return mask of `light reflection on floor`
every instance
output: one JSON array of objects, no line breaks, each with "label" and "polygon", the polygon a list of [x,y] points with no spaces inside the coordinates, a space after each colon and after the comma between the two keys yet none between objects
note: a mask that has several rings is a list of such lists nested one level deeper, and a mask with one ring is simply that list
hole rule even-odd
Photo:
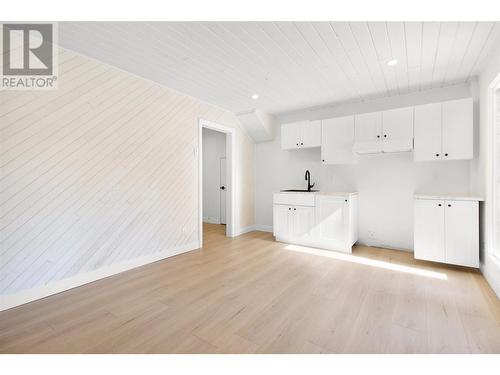
[{"label": "light reflection on floor", "polygon": [[285,250],[320,256],[331,258],[343,261],[365,265],[389,270],[433,278],[443,280],[448,280],[446,273],[431,271],[411,266],[407,266],[363,257],[350,254],[336,252],[334,251],[324,250],[308,247],[296,245],[288,245],[284,247]]}]

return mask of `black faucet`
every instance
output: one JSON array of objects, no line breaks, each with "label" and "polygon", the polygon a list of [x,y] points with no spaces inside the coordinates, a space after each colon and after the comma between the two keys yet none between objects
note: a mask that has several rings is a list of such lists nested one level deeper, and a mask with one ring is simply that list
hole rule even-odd
[{"label": "black faucet", "polygon": [[311,186],[310,179],[310,174],[309,170],[306,170],[305,175],[305,181],[306,179],[308,183],[307,190],[309,192],[310,192],[312,187],[314,187],[315,184],[313,183]]}]

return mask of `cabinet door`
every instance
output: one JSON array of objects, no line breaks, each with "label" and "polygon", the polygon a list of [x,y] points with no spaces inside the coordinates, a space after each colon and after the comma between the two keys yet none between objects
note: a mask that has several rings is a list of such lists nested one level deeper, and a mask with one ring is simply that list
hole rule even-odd
[{"label": "cabinet door", "polygon": [[321,121],[320,120],[316,121],[309,121],[301,123],[300,130],[300,147],[317,147],[321,146]]},{"label": "cabinet door", "polygon": [[382,152],[383,143],[382,140],[382,112],[371,113],[358,115],[355,116],[355,143],[352,150],[359,154],[366,154]]},{"label": "cabinet door", "polygon": [[396,151],[408,151],[412,149],[414,111],[414,107],[409,107],[405,108],[401,108],[392,110],[384,111],[383,114],[382,136],[384,143],[383,149],[387,152]]},{"label": "cabinet door", "polygon": [[293,234],[291,235],[299,240],[307,240],[311,239],[312,235],[312,230],[314,226],[314,207],[306,207],[296,206],[292,208],[292,213],[293,221],[292,228]]},{"label": "cabinet door", "polygon": [[355,142],[371,142],[381,140],[382,136],[382,112],[373,112],[375,113],[370,113],[358,115],[355,116]]},{"label": "cabinet door", "polygon": [[420,259],[441,262],[445,262],[445,216],[444,201],[434,200],[415,200],[414,207],[414,255],[416,259]]},{"label": "cabinet door", "polygon": [[442,124],[443,130],[442,151],[444,160],[464,160],[473,158],[473,105],[472,98],[444,102],[442,105]]},{"label": "cabinet door", "polygon": [[345,117],[322,120],[322,128],[321,135],[322,139],[321,146],[321,151],[322,163],[327,164],[347,164],[354,163],[356,160],[355,156],[352,151],[352,147],[354,143],[354,116],[348,116]]},{"label": "cabinet door", "polygon": [[327,241],[335,245],[345,246],[347,239],[347,229],[348,223],[346,211],[348,203],[346,203],[344,198],[323,196],[325,197],[317,196],[316,215],[316,224],[318,227],[318,233],[320,241]]},{"label": "cabinet door", "polygon": [[442,124],[441,120],[442,114],[442,107],[441,103],[432,103],[434,104],[421,105],[415,107],[414,138],[414,160],[418,161],[441,160],[442,154]]},{"label": "cabinet door", "polygon": [[273,205],[273,232],[276,237],[289,237],[292,225],[291,220],[291,207],[283,205]]},{"label": "cabinet door", "polygon": [[291,149],[295,149],[299,148],[300,138],[300,131],[301,123],[291,123],[289,124],[285,124],[281,126],[281,141],[282,149],[286,150]]},{"label": "cabinet door", "polygon": [[478,214],[478,202],[464,201],[445,201],[445,232],[446,244],[445,251],[447,263],[472,267],[479,267],[479,234],[478,225],[479,221]]}]

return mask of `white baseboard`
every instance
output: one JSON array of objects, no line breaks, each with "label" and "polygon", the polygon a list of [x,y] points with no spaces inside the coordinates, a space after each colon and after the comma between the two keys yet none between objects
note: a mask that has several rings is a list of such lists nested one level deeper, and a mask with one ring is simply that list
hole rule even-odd
[{"label": "white baseboard", "polygon": [[255,230],[255,225],[251,225],[253,226],[242,227],[244,228],[239,228],[235,231],[234,236],[235,237],[246,233],[251,232]]},{"label": "white baseboard", "polygon": [[235,236],[238,236],[249,232],[256,231],[272,232],[273,230],[272,226],[270,226],[257,224],[255,225],[254,225],[242,228],[236,231]]},{"label": "white baseboard", "polygon": [[213,224],[220,224],[220,220],[217,218],[207,217],[203,217],[203,222]]},{"label": "white baseboard", "polygon": [[116,274],[154,262],[186,252],[194,250],[199,248],[197,241],[160,252],[131,260],[122,262],[86,273],[77,275],[69,278],[57,281],[38,287],[10,295],[0,296],[0,311],[8,309],[77,287],[91,282],[111,276]]},{"label": "white baseboard", "polygon": [[259,231],[268,232],[273,232],[273,227],[270,225],[266,225],[256,224],[255,226],[255,230]]},{"label": "white baseboard", "polygon": [[480,269],[483,275],[489,284],[496,294],[499,299],[500,297],[500,267],[495,260],[491,258],[491,255],[486,255],[489,259],[482,263]]}]

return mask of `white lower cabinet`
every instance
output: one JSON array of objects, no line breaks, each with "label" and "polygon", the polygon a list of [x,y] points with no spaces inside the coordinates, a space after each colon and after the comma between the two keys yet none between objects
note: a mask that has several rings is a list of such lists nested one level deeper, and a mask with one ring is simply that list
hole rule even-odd
[{"label": "white lower cabinet", "polygon": [[278,241],[346,252],[352,252],[352,246],[357,240],[357,195],[350,195],[340,196],[309,193],[299,194],[275,194],[273,203],[273,233]]},{"label": "white lower cabinet", "polygon": [[347,221],[348,215],[347,211],[348,207],[348,200],[343,198],[317,197],[316,221],[318,224],[318,236],[321,241],[328,242],[340,246],[344,246],[347,237],[348,223]]},{"label": "white lower cabinet", "polygon": [[274,234],[279,236],[284,239],[307,239],[311,238],[314,225],[314,207],[297,206],[276,204],[273,207],[273,211],[274,223],[273,227]]},{"label": "white lower cabinet", "polygon": [[445,229],[444,206],[444,201],[424,200],[415,200],[414,209],[414,250],[415,258],[420,259],[439,262],[445,262]]},{"label": "white lower cabinet", "polygon": [[292,215],[292,232],[296,238],[307,241],[311,239],[313,235],[314,223],[314,219],[315,207],[304,207],[298,206],[293,208]]},{"label": "white lower cabinet", "polygon": [[273,205],[273,234],[280,233],[280,235],[287,238],[291,232],[291,207],[283,205]]},{"label": "white lower cabinet", "polygon": [[445,201],[445,245],[446,263],[475,267],[479,267],[479,213],[478,202],[460,201]]},{"label": "white lower cabinet", "polygon": [[414,222],[414,254],[416,259],[426,260],[478,268],[479,266],[479,202],[471,200],[450,199],[415,199]]}]

